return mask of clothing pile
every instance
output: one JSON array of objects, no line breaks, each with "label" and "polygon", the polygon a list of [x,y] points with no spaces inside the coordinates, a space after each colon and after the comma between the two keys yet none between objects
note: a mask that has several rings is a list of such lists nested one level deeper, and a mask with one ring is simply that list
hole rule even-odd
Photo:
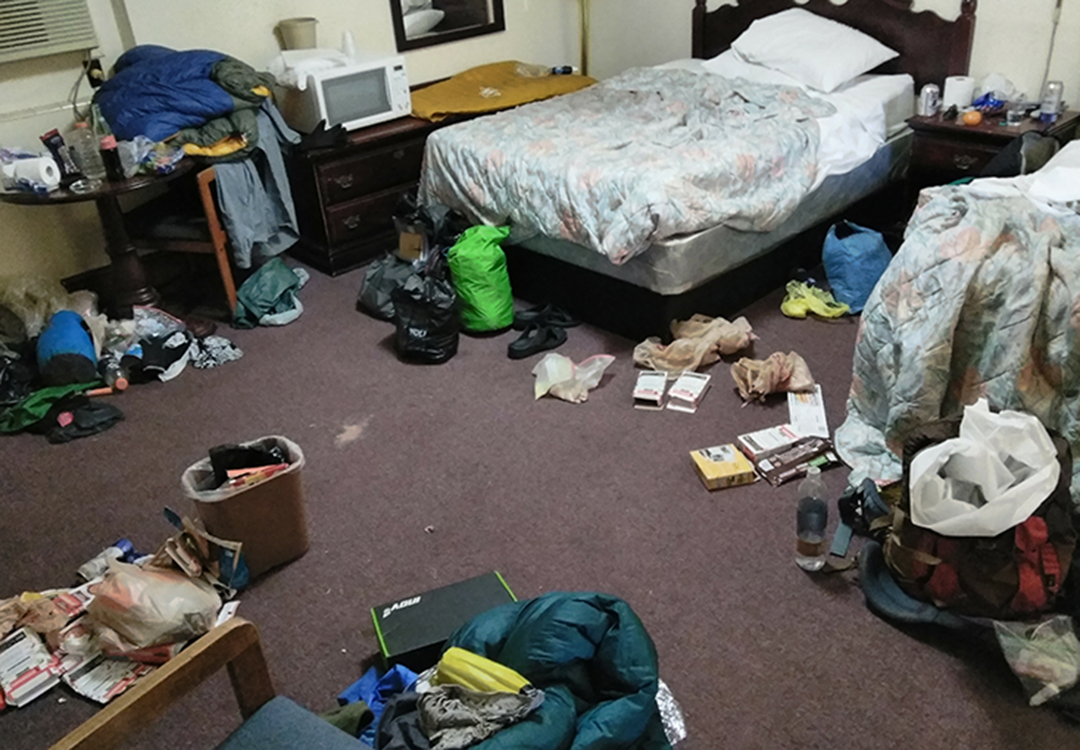
[{"label": "clothing pile", "polygon": [[[363,715],[370,726],[356,735],[380,750],[452,750],[471,746],[488,750],[579,748],[667,749],[681,737],[681,714],[670,719],[660,706],[674,706],[669,694],[662,700],[655,647],[638,617],[625,601],[605,594],[552,592],[537,598],[503,605],[477,616],[449,637],[440,662],[419,676],[398,665],[380,678],[372,671],[338,698],[343,704],[365,703],[370,715],[359,708],[344,714]],[[324,716],[341,727],[344,721],[341,709]]]},{"label": "clothing pile", "polygon": [[214,325],[206,321],[193,321],[191,326],[157,308],[135,306],[132,320],[111,320],[97,312],[95,296],[85,291],[69,295],[57,284],[38,279],[14,278],[0,284],[0,433],[28,432],[45,435],[50,442],[61,443],[99,433],[114,426],[125,417],[118,407],[95,397],[123,392],[132,383],[172,380],[190,363],[197,369],[212,368],[240,358],[243,352],[226,338],[214,334]]}]

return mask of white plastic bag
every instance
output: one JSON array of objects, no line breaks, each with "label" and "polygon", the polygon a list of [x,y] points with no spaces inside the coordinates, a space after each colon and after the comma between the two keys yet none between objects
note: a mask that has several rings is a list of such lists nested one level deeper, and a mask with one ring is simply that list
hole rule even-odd
[{"label": "white plastic bag", "polygon": [[947,536],[962,537],[993,537],[1027,520],[1055,489],[1061,472],[1056,449],[1044,426],[1032,415],[1014,411],[991,413],[985,398],[966,408],[958,438],[947,440],[919,452],[912,461],[910,469],[910,495],[913,524]]},{"label": "white plastic bag", "polygon": [[548,353],[538,363],[532,371],[536,378],[534,389],[535,398],[538,399],[549,393],[561,399],[574,403],[580,403],[587,400],[589,390],[597,387],[607,367],[614,361],[615,357],[610,355],[595,355],[576,365],[569,358],[557,353]]},{"label": "white plastic bag", "polygon": [[189,640],[208,632],[213,626],[222,601],[211,585],[200,579],[193,579],[177,571],[152,567],[142,568],[112,560],[104,579],[93,589],[94,597],[86,610],[94,625],[111,629],[133,646],[140,648]]},{"label": "white plastic bag", "polygon": [[994,621],[995,630],[1004,655],[1010,667],[1021,681],[1029,698],[1029,705],[1038,706],[1054,698],[1077,683],[1080,672],[1080,643],[1075,634],[1071,617],[1058,615],[1040,623],[1006,622]]}]

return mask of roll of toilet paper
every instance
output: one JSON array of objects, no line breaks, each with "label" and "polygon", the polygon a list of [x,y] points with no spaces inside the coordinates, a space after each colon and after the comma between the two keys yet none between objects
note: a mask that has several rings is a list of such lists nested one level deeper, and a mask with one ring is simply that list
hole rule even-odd
[{"label": "roll of toilet paper", "polygon": [[4,172],[15,180],[24,179],[50,187],[54,187],[60,183],[61,177],[59,170],[54,160],[50,157],[40,157],[36,158],[22,159],[12,162]]},{"label": "roll of toilet paper", "polygon": [[975,82],[973,78],[966,76],[952,76],[946,78],[942,100],[943,110],[954,105],[962,109],[971,105],[974,98]]}]

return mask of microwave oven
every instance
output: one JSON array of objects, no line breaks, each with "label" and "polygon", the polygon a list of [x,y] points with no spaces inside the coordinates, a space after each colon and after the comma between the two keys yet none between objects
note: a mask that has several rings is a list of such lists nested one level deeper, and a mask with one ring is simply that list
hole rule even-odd
[{"label": "microwave oven", "polygon": [[408,115],[411,111],[411,100],[404,58],[399,55],[374,61],[351,63],[347,65],[313,72],[308,75],[305,90],[289,88],[285,93],[282,110],[286,121],[293,128],[303,133],[311,133],[322,120],[328,129],[340,124],[350,131]]}]

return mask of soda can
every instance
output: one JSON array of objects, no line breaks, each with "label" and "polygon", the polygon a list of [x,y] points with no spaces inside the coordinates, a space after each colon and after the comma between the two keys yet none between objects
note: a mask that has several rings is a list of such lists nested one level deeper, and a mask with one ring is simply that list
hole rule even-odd
[{"label": "soda can", "polygon": [[920,92],[918,112],[918,116],[931,116],[936,114],[940,111],[941,103],[941,93],[940,89],[936,84],[928,83],[923,86]]}]

